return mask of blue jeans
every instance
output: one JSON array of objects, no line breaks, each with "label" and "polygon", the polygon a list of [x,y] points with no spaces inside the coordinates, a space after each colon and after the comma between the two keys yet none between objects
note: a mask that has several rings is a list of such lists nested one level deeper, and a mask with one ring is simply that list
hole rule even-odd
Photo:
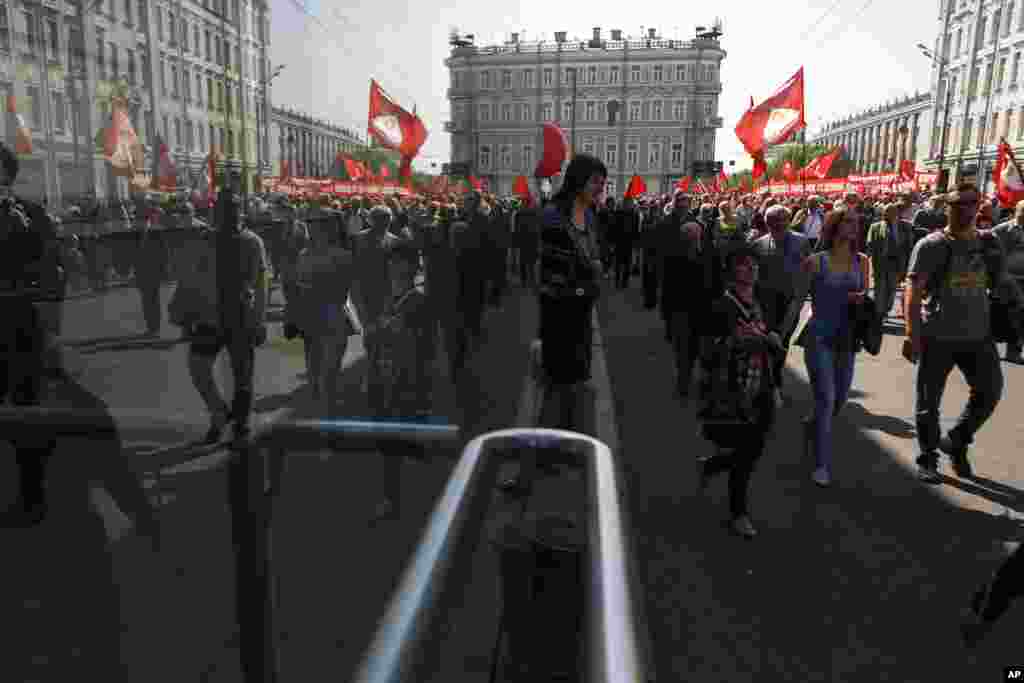
[{"label": "blue jeans", "polygon": [[854,353],[850,351],[837,351],[830,348],[819,338],[812,334],[808,334],[805,349],[805,361],[815,401],[814,434],[814,449],[817,468],[823,468],[831,474],[831,433],[833,420],[847,400],[852,383],[854,368]]}]

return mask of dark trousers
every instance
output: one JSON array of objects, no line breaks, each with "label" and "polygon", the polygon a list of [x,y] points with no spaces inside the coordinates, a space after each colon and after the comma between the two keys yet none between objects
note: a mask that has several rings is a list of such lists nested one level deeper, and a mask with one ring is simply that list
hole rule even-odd
[{"label": "dark trousers", "polygon": [[676,367],[677,388],[681,394],[687,394],[691,385],[692,372],[699,353],[701,333],[698,323],[698,316],[689,311],[673,311],[666,313],[669,317],[669,327]]},{"label": "dark trousers", "polygon": [[536,268],[537,256],[535,252],[531,253],[524,252],[520,252],[519,264],[520,280],[524,286],[533,286],[536,281],[535,272]]},{"label": "dark trousers", "polygon": [[212,415],[223,415],[226,411],[226,402],[221,396],[213,375],[213,366],[220,352],[226,349],[230,358],[234,388],[234,394],[229,416],[230,420],[241,427],[247,425],[252,411],[254,379],[254,350],[252,334],[245,330],[220,331],[210,328],[200,327],[196,332],[190,347],[189,365],[194,385]]},{"label": "dark trousers", "polygon": [[489,288],[490,299],[489,303],[493,306],[500,306],[507,286],[508,278],[508,251],[504,248],[495,248],[492,257],[492,277],[490,289]]},{"label": "dark trousers", "polygon": [[160,288],[159,283],[145,283],[138,286],[140,297],[142,310],[147,331],[150,332],[159,332],[161,327],[162,319]]},{"label": "dark trousers", "polygon": [[643,253],[643,259],[642,282],[644,307],[649,310],[654,309],[658,303],[658,276],[656,258],[655,252],[645,249]]},{"label": "dark trousers", "polygon": [[632,247],[627,244],[615,245],[615,279],[617,288],[624,289],[628,287],[631,274],[632,258]]},{"label": "dark trousers", "polygon": [[956,446],[967,446],[971,444],[976,433],[992,414],[1002,395],[1004,380],[995,343],[990,340],[960,342],[926,339],[916,374],[916,425],[921,458],[933,458],[941,437],[940,428],[940,404],[949,374],[954,367],[959,368],[970,388],[967,404],[949,435]]},{"label": "dark trousers", "polygon": [[[787,293],[771,290],[760,290],[757,295],[764,313],[765,323],[769,329],[780,329],[793,298]],[[785,354],[780,354],[773,362],[773,374],[777,387],[782,388],[786,358]],[[793,330],[779,330],[784,345],[788,345],[788,339]]]},{"label": "dark trousers", "polygon": [[[38,313],[30,301],[23,299],[0,299],[0,312],[5,323],[0,331],[0,403],[8,401],[15,407],[39,406],[42,392],[43,354],[43,335]],[[26,508],[44,502],[46,462],[55,445],[49,437],[18,430],[8,439],[12,443],[19,472],[19,499]]]},{"label": "dark trousers", "polygon": [[992,579],[976,592],[972,602],[975,613],[985,621],[994,622],[1006,612],[1013,601],[1024,594],[1024,544],[1021,544],[1008,559],[1004,561],[996,571]]},{"label": "dark trousers", "polygon": [[752,426],[748,428],[729,426],[731,431],[743,430],[721,445],[736,449],[731,452],[715,455],[703,464],[705,477],[711,477],[723,472],[729,472],[729,501],[730,513],[733,519],[749,514],[749,485],[757,462],[763,454],[765,446],[765,433],[758,427]]}]

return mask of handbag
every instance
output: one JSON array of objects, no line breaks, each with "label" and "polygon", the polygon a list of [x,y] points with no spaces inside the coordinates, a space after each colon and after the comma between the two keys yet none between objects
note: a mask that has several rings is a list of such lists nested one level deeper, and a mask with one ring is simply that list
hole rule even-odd
[{"label": "handbag", "polygon": [[877,356],[881,349],[883,334],[883,317],[877,313],[875,302],[870,295],[865,295],[863,302],[855,307],[851,312],[856,321],[854,334],[855,338],[855,350],[863,349],[873,356]]}]

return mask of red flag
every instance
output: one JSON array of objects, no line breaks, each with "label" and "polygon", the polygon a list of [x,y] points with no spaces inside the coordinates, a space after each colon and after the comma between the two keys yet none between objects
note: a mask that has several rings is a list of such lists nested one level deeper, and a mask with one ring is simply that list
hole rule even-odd
[{"label": "red flag", "polygon": [[688,192],[691,181],[691,179],[689,176],[685,176],[677,182],[677,187],[683,192]]},{"label": "red flag", "polygon": [[837,147],[835,149],[820,156],[810,160],[804,168],[800,172],[800,177],[809,180],[823,180],[828,177],[828,172],[832,169],[832,165],[838,157],[843,148]]},{"label": "red flag", "polygon": [[752,170],[752,178],[759,178],[763,176],[767,173],[767,164],[763,152],[759,152],[751,156],[754,162]]},{"label": "red flag", "polygon": [[390,173],[389,168],[386,163],[382,163],[380,167],[379,174],[380,178],[385,178],[389,177]]},{"label": "red flag", "polygon": [[993,173],[993,177],[996,188],[995,194],[1001,206],[1005,208],[1014,207],[1019,201],[1024,200],[1024,177],[1008,143],[1003,138],[999,144],[997,161]]},{"label": "red flag", "polygon": [[141,147],[136,134],[131,125],[127,109],[127,102],[116,98],[112,104],[111,125],[107,128],[104,143],[104,153],[111,166],[114,175],[128,178],[132,178],[136,175],[138,152]]},{"label": "red flag", "polygon": [[16,105],[16,101],[14,95],[8,95],[7,100],[7,109],[9,125],[9,130],[13,128],[15,135],[15,143],[14,150],[15,154],[32,154],[32,141],[30,129],[26,125],[22,116],[17,112]]},{"label": "red flag", "polygon": [[717,184],[719,189],[720,190],[727,187],[729,182],[729,176],[725,173],[724,168],[720,170],[719,178],[720,182]]},{"label": "red flag", "polygon": [[170,156],[168,146],[162,143],[159,149],[159,153],[156,177],[152,179],[154,188],[165,191],[173,191],[177,184],[177,170]]},{"label": "red flag", "polygon": [[543,154],[541,159],[538,163],[534,175],[538,178],[549,178],[561,172],[561,168],[568,154],[568,143],[564,131],[553,123],[545,123],[542,128],[543,132]]},{"label": "red flag", "polygon": [[471,174],[469,177],[468,175],[468,180],[471,186],[474,190],[481,191],[483,188],[481,181]]},{"label": "red flag", "polygon": [[409,113],[394,102],[375,81],[371,79],[368,124],[368,132],[380,145],[399,152],[403,160],[403,177],[408,177],[411,173],[404,168],[411,165],[411,160],[416,157],[421,147],[427,139],[428,133],[422,121],[417,115]]},{"label": "red flag", "polygon": [[518,175],[514,180],[512,189],[512,193],[523,199],[528,205],[532,204],[532,199],[527,178],[523,175]]},{"label": "red flag", "polygon": [[900,163],[900,176],[901,180],[910,181],[915,180],[916,174],[916,166],[914,160],[906,159]]},{"label": "red flag", "polygon": [[804,75],[802,66],[774,95],[755,107],[751,107],[741,118],[735,129],[736,134],[746,150],[755,160],[755,168],[758,159],[766,147],[783,143],[795,132],[805,126],[804,89]]},{"label": "red flag", "polygon": [[647,192],[647,188],[643,180],[640,176],[634,175],[631,179],[623,198],[630,198],[640,196]]},{"label": "red flag", "polygon": [[792,182],[796,178],[796,174],[795,169],[793,164],[790,160],[784,161],[781,171],[782,177],[788,182]]}]

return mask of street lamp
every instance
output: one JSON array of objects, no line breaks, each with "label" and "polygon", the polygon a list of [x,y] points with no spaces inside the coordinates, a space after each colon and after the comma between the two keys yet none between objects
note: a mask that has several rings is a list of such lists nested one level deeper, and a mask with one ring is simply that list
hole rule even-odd
[{"label": "street lamp", "polygon": [[[938,181],[936,189],[941,192],[946,190],[946,178],[944,175],[944,164],[948,130],[949,111],[951,106],[952,89],[947,82],[945,84],[946,97],[945,98],[943,120],[938,163]],[[939,65],[939,72],[938,83],[944,83],[943,78],[945,69],[948,65],[946,60],[935,55],[931,51],[927,46],[920,43],[917,46],[921,52]]]},{"label": "street lamp", "polygon": [[[275,67],[270,76],[261,82],[263,97],[262,105],[256,107],[257,123],[257,154],[259,171],[261,175],[263,171],[263,162],[262,155],[265,138],[261,133],[262,129],[260,121],[260,115],[266,105],[267,99],[267,88],[274,79],[281,74],[286,65],[282,64]],[[267,120],[262,123],[267,126]]]}]

